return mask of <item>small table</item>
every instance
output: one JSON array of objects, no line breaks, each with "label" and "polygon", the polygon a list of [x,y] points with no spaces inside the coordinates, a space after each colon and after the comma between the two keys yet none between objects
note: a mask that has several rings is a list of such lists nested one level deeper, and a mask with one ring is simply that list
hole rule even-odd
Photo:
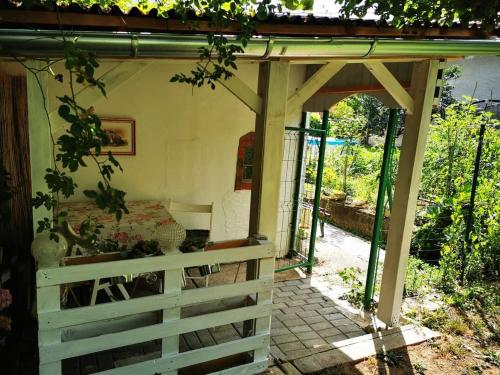
[{"label": "small table", "polygon": [[125,244],[131,246],[140,240],[151,240],[157,226],[161,224],[171,223],[175,222],[163,203],[159,201],[129,201],[125,203],[129,210],[129,214],[124,214],[119,223],[116,220],[114,214],[107,214],[97,207],[95,203],[91,202],[73,202],[61,203],[59,208],[68,212],[67,220],[74,230],[78,233],[82,222],[90,217],[95,218],[97,222],[103,226],[101,229],[101,238],[114,238],[121,244]]}]

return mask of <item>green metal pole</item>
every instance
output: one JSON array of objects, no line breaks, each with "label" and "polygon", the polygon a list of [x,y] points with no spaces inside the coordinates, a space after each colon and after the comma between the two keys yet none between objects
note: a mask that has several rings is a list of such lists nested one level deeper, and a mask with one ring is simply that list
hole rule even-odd
[{"label": "green metal pole", "polygon": [[311,274],[314,261],[315,244],[318,221],[318,217],[321,198],[322,176],[323,175],[324,161],[326,149],[326,141],[328,130],[329,111],[323,111],[322,126],[323,133],[321,137],[319,149],[317,170],[314,200],[310,237],[307,272]]},{"label": "green metal pole", "polygon": [[397,125],[397,109],[391,109],[389,116],[388,127],[385,140],[383,157],[380,176],[373,232],[370,251],[364,298],[364,305],[365,309],[369,309],[371,306],[374,290],[375,283],[379,249],[380,237],[384,218],[385,204],[385,197],[387,186],[389,176],[391,151]]},{"label": "green metal pole", "polygon": [[[303,162],[304,146],[305,132],[301,131],[302,132],[298,132],[298,147],[295,178],[294,191],[292,214],[292,218],[290,232],[290,245],[288,255],[289,257],[293,257],[296,253],[296,237],[300,203],[300,193],[302,182],[302,170]],[[307,112],[302,112],[302,116],[300,124],[300,129],[302,130],[306,129],[306,125],[308,124],[310,116]]]}]

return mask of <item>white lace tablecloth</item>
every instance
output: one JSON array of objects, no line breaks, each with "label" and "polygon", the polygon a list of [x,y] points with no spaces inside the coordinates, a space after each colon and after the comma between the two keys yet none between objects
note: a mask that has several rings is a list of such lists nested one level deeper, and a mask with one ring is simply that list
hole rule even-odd
[{"label": "white lace tablecloth", "polygon": [[78,202],[64,203],[60,204],[60,208],[68,212],[68,222],[78,234],[82,222],[90,217],[95,218],[99,224],[104,225],[101,229],[101,238],[114,238],[121,244],[133,245],[140,240],[147,240],[151,239],[158,225],[162,224],[175,222],[163,203],[159,201],[129,201],[125,204],[131,213],[124,215],[118,224],[114,214],[108,214],[101,210],[93,202]]}]

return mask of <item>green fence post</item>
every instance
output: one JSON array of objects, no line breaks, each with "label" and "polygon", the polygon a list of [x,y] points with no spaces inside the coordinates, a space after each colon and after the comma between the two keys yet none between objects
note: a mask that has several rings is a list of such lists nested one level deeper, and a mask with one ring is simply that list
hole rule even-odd
[{"label": "green fence post", "polygon": [[314,201],[311,226],[308,259],[307,272],[311,273],[313,267],[316,235],[318,222],[319,210],[321,198],[321,192],[322,178],[326,146],[326,141],[328,130],[329,111],[323,111],[322,122],[322,131],[319,150],[318,159],[316,180],[315,189]]},{"label": "green fence post", "polygon": [[[304,148],[304,144],[305,134],[303,130],[298,133],[298,147],[296,167],[294,190],[293,204],[292,213],[292,218],[290,232],[290,242],[291,240],[290,249],[287,256],[292,257],[296,254],[296,238],[298,218],[300,203],[300,193],[302,182],[302,172]],[[305,130],[310,118],[309,113],[305,112],[302,112],[302,116],[300,124],[300,129]]]},{"label": "green fence post", "polygon": [[369,260],[364,298],[364,308],[368,310],[371,306],[373,296],[376,276],[380,238],[381,231],[383,224],[385,209],[385,197],[388,181],[390,177],[390,168],[393,142],[397,125],[397,109],[390,109],[388,125],[384,146],[384,150],[382,163],[379,181],[379,185],[376,208]]}]

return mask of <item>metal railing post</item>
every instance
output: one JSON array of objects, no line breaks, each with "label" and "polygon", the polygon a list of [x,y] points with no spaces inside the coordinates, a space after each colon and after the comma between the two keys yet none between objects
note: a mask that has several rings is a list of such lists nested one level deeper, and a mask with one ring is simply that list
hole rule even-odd
[{"label": "metal railing post", "polygon": [[371,307],[374,291],[379,253],[380,237],[384,219],[385,209],[385,195],[387,190],[388,182],[390,178],[390,170],[392,151],[397,124],[397,109],[390,109],[388,125],[384,146],[384,150],[380,175],[379,180],[379,185],[374,223],[367,274],[364,298],[364,306],[366,310]]},{"label": "metal railing post", "polygon": [[315,189],[314,201],[311,226],[308,259],[307,272],[311,274],[314,261],[315,244],[318,221],[320,202],[321,204],[321,192],[322,178],[326,148],[326,140],[328,133],[328,129],[329,111],[323,111],[322,122],[322,131],[319,150],[317,170]]}]

